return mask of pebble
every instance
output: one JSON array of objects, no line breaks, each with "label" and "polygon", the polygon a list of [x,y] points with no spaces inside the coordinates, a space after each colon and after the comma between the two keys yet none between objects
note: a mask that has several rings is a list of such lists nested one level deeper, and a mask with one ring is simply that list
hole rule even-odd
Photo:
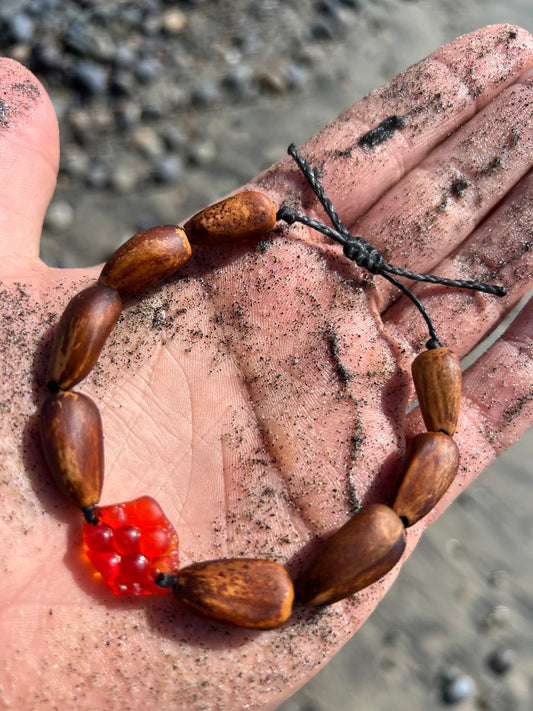
[{"label": "pebble", "polygon": [[254,81],[254,73],[252,68],[246,65],[240,64],[233,68],[229,73],[224,80],[224,86],[225,86],[239,96],[248,98],[257,94],[257,85]]},{"label": "pebble", "polygon": [[62,39],[65,49],[81,56],[91,53],[92,38],[90,32],[89,25],[78,22],[71,22],[66,29],[63,35]]},{"label": "pebble", "polygon": [[206,107],[215,104],[220,98],[220,92],[218,86],[211,82],[207,81],[193,88],[191,96],[191,102],[197,106]]},{"label": "pebble", "polygon": [[133,101],[123,100],[115,104],[114,111],[115,120],[116,124],[120,129],[129,130],[133,128],[139,124],[141,120],[141,108],[137,102]]},{"label": "pebble", "polygon": [[118,69],[125,69],[132,70],[134,69],[137,58],[135,51],[131,48],[127,46],[122,45],[116,51],[113,63],[114,67]]},{"label": "pebble", "polygon": [[114,165],[109,178],[109,182],[112,188],[119,194],[126,194],[132,192],[137,185],[138,177],[137,172],[129,162],[122,162]]},{"label": "pebble", "polygon": [[142,59],[136,64],[135,71],[135,75],[138,81],[143,85],[150,84],[158,78],[162,72],[162,67],[160,63],[157,59],[150,57]]},{"label": "pebble", "polygon": [[280,93],[286,91],[285,75],[284,71],[280,71],[273,67],[272,69],[259,72],[257,79],[261,87],[265,92]]},{"label": "pebble", "polygon": [[183,165],[180,157],[176,155],[165,155],[158,163],[154,172],[154,176],[157,182],[169,184],[174,184],[181,178],[183,171]]},{"label": "pebble", "polygon": [[91,164],[87,173],[86,180],[87,187],[96,188],[102,188],[108,184],[109,180],[108,171],[103,160],[96,158]]},{"label": "pebble", "polygon": [[213,162],[216,156],[216,147],[213,141],[207,139],[205,140],[192,141],[188,147],[188,159],[192,164],[199,165],[207,165]]},{"label": "pebble", "polygon": [[72,178],[77,178],[84,180],[88,174],[90,163],[90,159],[86,151],[83,150],[78,146],[74,144],[69,144],[61,151],[60,170]]},{"label": "pebble", "polygon": [[108,80],[106,70],[100,65],[91,61],[81,60],[75,66],[73,72],[73,78],[75,86],[80,90],[83,95],[91,98],[102,95],[106,92]]},{"label": "pebble", "polygon": [[516,653],[514,649],[505,647],[494,650],[489,656],[487,660],[488,667],[496,674],[501,675],[506,674],[511,669],[515,662],[516,658]]},{"label": "pebble", "polygon": [[465,700],[473,695],[476,691],[476,684],[472,677],[462,673],[453,671],[451,674],[444,676],[442,687],[442,701],[448,705],[455,705]]},{"label": "pebble", "polygon": [[136,87],[136,82],[132,73],[127,70],[122,70],[118,70],[113,72],[111,79],[110,88],[113,95],[120,96],[131,96],[135,93]]},{"label": "pebble", "polygon": [[64,232],[72,226],[74,219],[74,210],[70,204],[63,200],[56,200],[49,205],[44,222],[45,227],[56,233]]},{"label": "pebble", "polygon": [[257,32],[249,28],[235,39],[242,53],[250,55],[257,54],[264,43],[263,37]]},{"label": "pebble", "polygon": [[183,31],[187,22],[186,15],[178,9],[172,8],[164,12],[162,20],[162,27],[167,34],[174,36]]},{"label": "pebble", "polygon": [[62,36],[62,40],[66,50],[85,58],[89,58],[104,63],[112,61],[115,55],[115,45],[110,37],[105,33],[89,24],[83,24],[80,22],[71,22]]},{"label": "pebble", "polygon": [[344,9],[341,6],[336,0],[321,0],[317,7],[318,11],[326,17],[334,21],[338,27],[342,27],[347,22],[347,16]]},{"label": "pebble", "polygon": [[7,31],[10,41],[17,43],[31,43],[34,33],[34,22],[26,13],[17,13],[7,20]]},{"label": "pebble", "polygon": [[488,577],[488,584],[495,588],[501,590],[509,586],[510,578],[508,571],[500,569],[492,571]]},{"label": "pebble", "polygon": [[64,64],[64,57],[55,46],[47,44],[36,44],[32,50],[32,67],[33,71],[55,72],[62,69]]},{"label": "pebble", "polygon": [[174,87],[169,87],[163,84],[156,83],[149,87],[144,98],[141,109],[141,114],[143,122],[152,123],[156,122],[164,117],[165,112],[169,109],[170,105],[169,93],[174,91]]},{"label": "pebble", "polygon": [[301,89],[309,80],[309,73],[307,69],[302,66],[292,63],[288,68],[286,75],[286,82],[289,88],[294,89]]},{"label": "pebble", "polygon": [[14,44],[9,52],[9,56],[16,61],[26,66],[29,63],[31,55],[31,48],[29,44]]},{"label": "pebble", "polygon": [[144,0],[144,10],[147,15],[158,15],[162,12],[161,4],[160,0]]},{"label": "pebble", "polygon": [[165,148],[162,138],[157,134],[155,130],[145,124],[137,127],[132,131],[130,139],[131,145],[138,151],[144,155],[151,158],[160,158],[164,153]]},{"label": "pebble", "polygon": [[485,631],[489,632],[495,630],[504,629],[509,626],[511,618],[511,612],[510,608],[504,605],[498,605],[493,607],[484,619],[482,625]]},{"label": "pebble", "polygon": [[324,20],[320,20],[315,22],[310,26],[309,31],[309,38],[312,40],[331,40],[335,38],[335,33],[332,28],[330,24]]},{"label": "pebble", "polygon": [[188,138],[185,132],[178,125],[172,124],[164,128],[161,135],[167,147],[171,150],[175,150],[182,149],[186,145]]},{"label": "pebble", "polygon": [[101,135],[101,133],[106,131],[114,126],[114,122],[113,115],[106,104],[98,103],[92,109],[90,113],[92,123],[98,134]]},{"label": "pebble", "polygon": [[46,13],[56,9],[58,5],[61,0],[30,0],[26,7],[26,12],[33,16],[40,17]]}]

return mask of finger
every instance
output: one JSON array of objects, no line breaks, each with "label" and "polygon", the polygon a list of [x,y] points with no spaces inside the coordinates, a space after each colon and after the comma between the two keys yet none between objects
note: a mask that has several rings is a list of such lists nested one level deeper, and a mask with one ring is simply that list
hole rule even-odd
[{"label": "finger", "polygon": [[[531,101],[533,94],[533,71],[528,70],[517,82],[497,96],[489,105],[438,147],[395,186],[352,229],[387,255],[387,260],[416,272],[427,273],[450,252],[456,248],[527,172],[533,163],[533,128],[530,121]],[[380,308],[397,294],[397,289],[380,279],[378,286]]]},{"label": "finger", "polygon": [[[487,457],[490,461],[500,454],[518,439],[533,420],[533,298],[527,304],[501,338],[466,371],[464,376],[463,391],[466,402],[464,418],[466,422],[478,422],[477,427],[473,429],[467,425],[471,437],[475,433],[475,438],[470,447],[472,460],[475,453],[482,449],[481,459]],[[475,467],[478,471],[487,466],[477,460]],[[476,460],[481,458],[476,454]]]},{"label": "finger", "polygon": [[[421,285],[413,287],[413,291],[422,301],[433,320],[441,341],[462,356],[467,353],[494,328],[519,301],[533,284],[533,251],[531,247],[531,233],[533,229],[533,172],[531,170],[483,224],[453,253],[440,264],[434,273],[444,277],[471,280],[488,281],[507,287],[507,296],[500,298],[459,289],[450,289],[438,286]],[[418,311],[406,297],[402,297],[382,315],[387,331],[396,332],[400,339],[405,339],[412,350],[419,351],[427,338],[427,329]]]},{"label": "finger", "polygon": [[58,127],[53,107],[43,87],[29,71],[11,59],[0,58],[0,147],[2,159],[0,163],[0,254],[3,276],[7,276],[9,269],[16,270],[29,259],[38,264],[40,233],[45,212],[54,190],[59,157]]},{"label": "finger", "polygon": [[[320,168],[323,185],[345,223],[349,225],[437,145],[519,77],[533,62],[533,37],[524,30],[510,25],[500,25],[486,28],[460,38],[406,70],[386,85],[364,98],[309,140],[302,149],[311,164]],[[287,160],[281,167],[260,177],[256,184],[266,190],[303,206],[308,213],[318,209],[316,201],[291,162]],[[373,147],[359,145],[359,138],[389,116],[402,116],[404,125],[390,132],[384,141]]]}]

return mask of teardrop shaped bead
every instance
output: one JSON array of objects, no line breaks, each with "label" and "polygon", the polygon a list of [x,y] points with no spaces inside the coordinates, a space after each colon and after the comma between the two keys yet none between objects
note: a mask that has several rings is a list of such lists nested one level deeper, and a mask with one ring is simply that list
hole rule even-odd
[{"label": "teardrop shaped bead", "polygon": [[222,559],[193,564],[179,571],[174,589],[174,594],[181,604],[196,614],[240,627],[255,629],[273,629],[283,624],[291,615],[294,592],[292,581],[286,569],[273,561],[257,559]]},{"label": "teardrop shaped bead", "polygon": [[186,263],[191,255],[191,248],[185,232],[182,228],[171,225],[163,225],[148,229],[135,235],[117,249],[105,264],[98,280],[99,284],[112,287],[118,291],[122,299],[138,294],[156,283],[165,277],[174,273]]},{"label": "teardrop shaped bead", "polygon": [[431,432],[437,432],[441,431],[451,436],[455,433],[460,407],[462,375],[459,356],[446,348],[439,348],[424,351],[414,361],[412,365],[412,373],[416,391],[426,428]]},{"label": "teardrop shaped bead", "polygon": [[407,527],[413,525],[430,512],[447,490],[456,476],[459,463],[459,451],[457,445],[449,435],[438,432],[427,432],[415,436],[408,447],[399,474],[400,485],[392,508],[404,522]]},{"label": "teardrop shaped bead", "polygon": [[94,285],[80,292],[73,297],[63,313],[55,332],[47,374],[47,382],[51,390],[61,389],[66,390],[72,387],[88,375],[94,366],[109,334],[121,314],[122,301],[117,291],[111,287],[100,285]]},{"label": "teardrop shaped bead", "polygon": [[184,229],[192,243],[205,244],[215,246],[249,241],[261,238],[270,232],[276,221],[276,209],[272,201],[265,194],[255,191],[248,191],[239,193],[216,203],[204,209],[196,214],[185,223]]},{"label": "teardrop shaped bead", "polygon": [[326,541],[307,569],[302,574],[296,584],[297,597],[304,606],[312,607],[331,604],[355,593],[380,579],[398,562],[405,548],[405,535],[403,523],[394,511],[386,505],[374,504],[361,510],[349,521]]},{"label": "teardrop shaped bead", "polygon": [[48,395],[43,405],[40,418],[41,436],[45,457],[54,480],[66,496],[78,507],[82,509],[97,504],[100,498],[104,474],[104,456],[103,433],[101,418],[96,404],[87,396],[77,392],[70,391]]}]

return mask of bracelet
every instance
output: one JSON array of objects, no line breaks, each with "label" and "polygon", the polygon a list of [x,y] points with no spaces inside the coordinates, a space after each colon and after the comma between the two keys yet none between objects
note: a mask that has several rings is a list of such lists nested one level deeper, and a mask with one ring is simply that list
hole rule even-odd
[{"label": "bracelet", "polygon": [[[61,317],[54,336],[47,374],[48,393],[40,414],[42,448],[53,478],[67,497],[83,512],[83,549],[94,569],[115,595],[165,595],[171,591],[182,606],[202,616],[241,627],[272,630],[290,618],[295,596],[300,604],[311,608],[334,603],[376,582],[392,569],[404,553],[407,529],[426,515],[442,497],[458,472],[459,452],[453,438],[459,413],[461,393],[461,369],[459,357],[441,345],[430,317],[418,298],[396,276],[475,290],[501,296],[507,292],[501,287],[413,273],[386,263],[381,254],[360,236],[352,236],[339,218],[312,168],[292,144],[288,150],[331,220],[332,226],[310,219],[284,203],[278,210],[267,196],[256,191],[242,192],[200,211],[181,227],[164,225],[138,233],[117,249],[105,264],[96,283],[72,297]],[[191,256],[191,243],[220,246],[251,242],[268,236],[277,221],[305,224],[341,244],[345,256],[362,267],[389,280],[413,301],[425,320],[430,336],[425,349],[412,363],[414,385],[427,431],[413,437],[397,473],[399,483],[392,505],[372,504],[364,507],[328,539],[294,583],[284,566],[270,560],[243,558],[202,561],[179,569],[178,535],[156,501],[149,496],[109,506],[98,506],[104,478],[103,428],[98,408],[89,397],[72,389],[90,373],[121,312],[123,302],[180,269]]]}]

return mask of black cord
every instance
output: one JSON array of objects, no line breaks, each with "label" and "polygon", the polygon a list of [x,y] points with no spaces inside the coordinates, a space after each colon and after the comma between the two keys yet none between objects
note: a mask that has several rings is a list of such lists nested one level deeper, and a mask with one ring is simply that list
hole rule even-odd
[{"label": "black cord", "polygon": [[346,257],[371,273],[381,275],[398,288],[414,303],[426,322],[431,337],[426,345],[428,349],[441,347],[435,328],[425,308],[411,290],[392,276],[392,274],[414,280],[458,288],[468,289],[503,297],[507,293],[504,287],[486,284],[481,282],[449,279],[432,275],[415,273],[387,263],[379,251],[360,236],[351,235],[337,213],[331,201],[327,196],[316,173],[292,143],[288,149],[288,153],[295,161],[332,222],[334,228],[301,214],[287,205],[281,206],[277,213],[277,219],[284,221],[289,225],[298,222],[318,231],[343,246],[343,252]]}]

